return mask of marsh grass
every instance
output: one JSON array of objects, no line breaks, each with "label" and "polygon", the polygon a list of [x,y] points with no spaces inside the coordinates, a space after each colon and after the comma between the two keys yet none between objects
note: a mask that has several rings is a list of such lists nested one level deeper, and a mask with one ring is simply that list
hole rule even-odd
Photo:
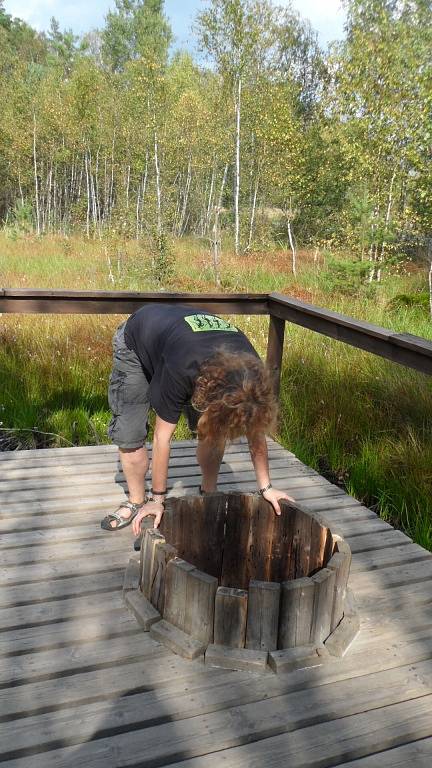
[{"label": "marsh grass", "polygon": [[[286,325],[281,397],[279,440],[300,458],[405,531],[422,545],[432,550],[432,382],[429,377],[293,325]],[[111,337],[122,316],[3,315],[0,319],[0,447],[4,449],[107,443],[106,431],[109,420],[106,392],[111,360]],[[382,285],[359,286],[354,296],[322,289],[322,271],[326,269],[325,256],[316,265],[308,252],[301,253],[297,280],[289,272],[285,252],[249,254],[237,260],[229,252],[223,259],[223,290],[264,292],[276,290],[388,328],[432,338],[432,325],[425,307],[392,300],[399,295],[414,295],[423,290],[427,277],[419,269],[408,275],[387,275]],[[0,281],[8,287],[54,287],[87,289],[157,290],[151,275],[151,250],[138,243],[87,241],[77,238],[11,239],[0,235]],[[176,273],[165,290],[198,292],[215,291],[207,243],[188,239],[172,244]],[[261,355],[265,356],[268,318],[242,316],[234,319],[249,336]],[[183,418],[179,423],[175,437],[179,439],[189,436]],[[109,277],[108,253],[114,282]]]}]

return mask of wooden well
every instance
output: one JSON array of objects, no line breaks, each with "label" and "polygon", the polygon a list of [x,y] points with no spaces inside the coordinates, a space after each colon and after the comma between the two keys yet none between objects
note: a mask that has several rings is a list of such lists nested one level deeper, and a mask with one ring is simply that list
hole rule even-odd
[{"label": "wooden well", "polygon": [[328,524],[318,515],[287,502],[281,502],[282,515],[276,516],[270,504],[257,494],[209,494],[202,497],[188,496],[168,500],[159,531],[147,529],[144,534],[141,551],[139,588],[162,621],[158,629],[158,640],[168,634],[170,647],[175,648],[176,633],[183,633],[197,643],[195,655],[205,652],[207,648],[244,649],[245,653],[259,652],[265,655],[290,649],[317,648],[327,642],[344,617],[346,592],[351,560],[350,548],[341,537],[333,534]]}]

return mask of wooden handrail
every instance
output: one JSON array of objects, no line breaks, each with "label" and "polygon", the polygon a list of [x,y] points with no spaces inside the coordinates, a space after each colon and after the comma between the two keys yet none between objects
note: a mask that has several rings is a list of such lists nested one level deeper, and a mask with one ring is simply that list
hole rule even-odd
[{"label": "wooden handrail", "polygon": [[388,359],[396,363],[413,368],[427,374],[432,374],[432,342],[417,336],[407,333],[399,333],[322,308],[276,293],[272,293],[268,295],[269,313],[282,322],[289,321],[319,333]]},{"label": "wooden handrail", "polygon": [[110,314],[129,314],[147,303],[172,304],[183,304],[222,314],[270,315],[267,354],[267,363],[272,371],[276,392],[279,392],[285,324],[288,321],[427,374],[432,375],[432,342],[407,333],[399,333],[277,293],[263,294],[169,293],[147,293],[120,291],[78,291],[58,289],[16,289],[2,288],[0,292],[0,312],[9,313]]}]

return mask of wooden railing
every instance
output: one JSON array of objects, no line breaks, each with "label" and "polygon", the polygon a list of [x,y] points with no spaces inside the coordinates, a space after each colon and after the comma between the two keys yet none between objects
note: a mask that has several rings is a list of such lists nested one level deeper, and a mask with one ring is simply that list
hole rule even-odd
[{"label": "wooden railing", "polygon": [[88,292],[64,290],[24,289],[0,289],[0,312],[6,313],[115,314],[129,314],[147,303],[171,304],[175,303],[184,304],[220,314],[246,315],[269,315],[270,319],[267,352],[267,363],[272,370],[276,392],[279,392],[285,325],[287,321],[301,326],[430,375],[432,374],[432,342],[407,333],[399,333],[276,293],[264,294],[207,294],[151,293],[100,291]]}]

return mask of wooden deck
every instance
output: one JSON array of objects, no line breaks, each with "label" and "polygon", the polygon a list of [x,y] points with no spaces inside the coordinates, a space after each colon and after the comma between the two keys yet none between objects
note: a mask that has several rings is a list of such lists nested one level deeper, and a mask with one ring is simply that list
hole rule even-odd
[{"label": "wooden deck", "polygon": [[[0,757],[7,768],[118,768],[122,766],[194,768],[324,768],[335,765],[354,768],[432,766],[432,556],[339,489],[331,485],[274,442],[269,441],[272,480],[310,508],[318,510],[348,539],[353,552],[352,585],[362,617],[362,631],[344,658],[277,677],[213,669],[174,656],[141,631],[122,601],[122,579],[134,538],[129,528],[115,535],[101,531],[98,520],[124,497],[115,449],[108,446],[20,452],[0,454],[0,499],[2,512],[0,638],[1,670]],[[196,492],[199,480],[192,441],[173,445],[169,480],[175,494]],[[240,442],[227,451],[221,473],[220,489],[254,489],[254,476],[246,446]]]}]

